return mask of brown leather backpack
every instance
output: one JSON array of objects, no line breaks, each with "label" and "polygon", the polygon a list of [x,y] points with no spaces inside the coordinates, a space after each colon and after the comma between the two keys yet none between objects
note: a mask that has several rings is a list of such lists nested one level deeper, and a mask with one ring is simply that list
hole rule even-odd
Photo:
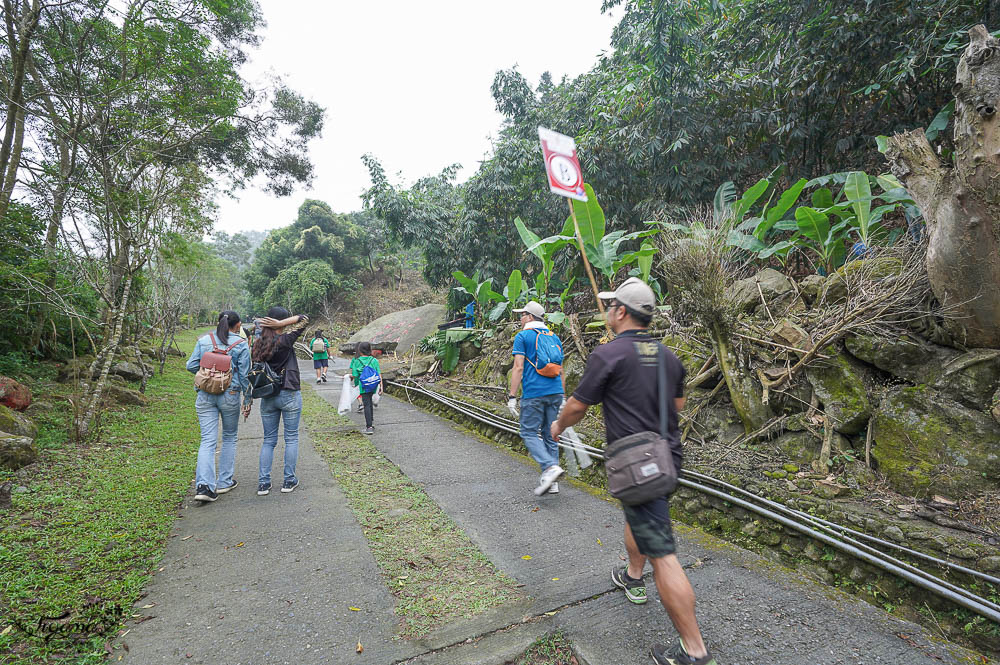
[{"label": "brown leather backpack", "polygon": [[246,340],[240,339],[223,350],[218,346],[214,334],[210,333],[209,336],[214,350],[203,354],[200,360],[199,367],[194,379],[194,385],[198,389],[214,395],[225,393],[232,381],[232,360],[229,351]]}]

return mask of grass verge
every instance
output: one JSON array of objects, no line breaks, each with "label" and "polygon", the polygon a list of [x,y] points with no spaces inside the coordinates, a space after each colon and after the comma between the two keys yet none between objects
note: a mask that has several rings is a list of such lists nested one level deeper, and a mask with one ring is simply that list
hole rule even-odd
[{"label": "grass verge", "polygon": [[460,618],[474,616],[487,610],[521,598],[517,583],[497,570],[468,537],[428,496],[380,453],[368,438],[356,431],[350,420],[337,414],[336,409],[311,389],[303,391],[304,413],[312,444],[328,462],[362,529],[386,583],[397,599],[396,613],[400,618],[400,636],[408,638],[420,637],[438,627]]},{"label": "grass verge", "polygon": [[[0,663],[6,665],[60,662],[82,665],[105,662],[109,652],[106,645],[126,619],[162,555],[182,497],[191,482],[198,447],[199,429],[193,406],[191,375],[184,369],[185,358],[169,358],[163,375],[150,379],[147,392],[153,403],[146,408],[130,407],[104,412],[95,440],[87,444],[68,443],[71,410],[63,404],[38,418],[40,461],[18,472],[0,471],[0,483],[10,479],[14,484],[13,503],[0,526]],[[33,387],[37,399],[46,399],[64,389],[38,380]],[[177,341],[187,349],[197,336],[190,333]]]},{"label": "grass verge", "polygon": [[542,637],[533,644],[521,655],[507,665],[580,665],[573,651],[571,645],[562,632],[556,632]]}]

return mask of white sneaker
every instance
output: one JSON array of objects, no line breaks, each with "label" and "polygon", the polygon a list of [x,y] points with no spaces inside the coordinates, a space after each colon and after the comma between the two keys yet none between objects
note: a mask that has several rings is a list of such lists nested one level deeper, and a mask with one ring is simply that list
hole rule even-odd
[{"label": "white sneaker", "polygon": [[534,492],[536,496],[540,496],[548,491],[553,483],[564,473],[563,469],[557,465],[553,465],[547,469],[541,474],[539,484],[535,489]]},{"label": "white sneaker", "polygon": [[317,378],[316,381],[317,384],[321,383],[321,378]]},{"label": "white sneaker", "polygon": [[548,491],[548,494],[558,494],[559,492],[559,487],[557,482],[553,482]]}]

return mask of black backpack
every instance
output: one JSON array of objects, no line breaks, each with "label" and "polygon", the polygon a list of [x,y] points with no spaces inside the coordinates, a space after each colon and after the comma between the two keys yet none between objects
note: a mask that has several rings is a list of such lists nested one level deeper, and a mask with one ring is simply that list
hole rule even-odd
[{"label": "black backpack", "polygon": [[250,395],[252,399],[256,399],[274,397],[281,391],[284,381],[284,369],[280,372],[275,372],[266,361],[258,361],[253,364],[248,373],[248,381],[250,389]]}]

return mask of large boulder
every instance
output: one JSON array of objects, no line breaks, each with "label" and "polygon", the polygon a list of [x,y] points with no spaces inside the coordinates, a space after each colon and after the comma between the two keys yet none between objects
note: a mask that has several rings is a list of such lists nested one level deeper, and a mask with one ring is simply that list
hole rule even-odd
[{"label": "large boulder", "polygon": [[150,402],[149,398],[140,392],[111,382],[105,384],[103,391],[104,398],[115,402],[122,405],[147,406]]},{"label": "large boulder", "polygon": [[880,470],[897,491],[918,496],[936,493],[952,496],[961,496],[971,491],[997,488],[1000,483],[1000,427],[991,416],[968,408],[927,386],[891,388],[874,415],[872,454]]},{"label": "large boulder", "polygon": [[373,321],[349,338],[348,344],[366,341],[373,343],[392,342],[396,344],[395,348],[399,354],[408,353],[413,345],[418,345],[423,338],[437,332],[439,325],[446,322],[447,306],[436,304],[429,304],[417,308],[391,313]]},{"label": "large boulder", "polygon": [[946,347],[929,343],[916,336],[905,334],[894,338],[870,335],[855,335],[845,340],[845,345],[852,355],[893,375],[916,384],[928,384],[968,407],[986,411],[992,404],[993,396],[1000,385],[1000,349],[974,349],[965,353]]},{"label": "large boulder", "polygon": [[0,404],[8,407],[17,411],[23,411],[30,406],[32,398],[30,389],[15,380],[5,376],[0,376]]},{"label": "large boulder", "polygon": [[0,432],[5,432],[9,434],[28,437],[34,439],[37,434],[37,427],[33,421],[22,413],[13,410],[0,404]]},{"label": "large boulder", "polygon": [[822,404],[826,415],[832,418],[835,431],[849,436],[857,433],[864,429],[872,412],[872,406],[864,383],[861,378],[861,368],[846,354],[831,346],[823,350],[823,354],[830,358],[817,361],[807,366],[805,370],[806,377]]},{"label": "large boulder", "polygon": [[877,256],[873,258],[851,261],[842,266],[827,277],[819,298],[818,303],[826,305],[833,305],[841,303],[847,299],[850,291],[857,289],[879,288],[878,282],[887,278],[898,275],[903,271],[904,267],[900,259],[890,256]]},{"label": "large boulder", "polygon": [[18,435],[0,431],[0,468],[11,470],[17,470],[35,462],[38,457],[38,451],[33,437]]},{"label": "large boulder", "polygon": [[413,377],[425,375],[434,363],[436,359],[434,355],[422,355],[414,358],[410,364],[409,370],[406,374]]},{"label": "large boulder", "polygon": [[795,287],[789,278],[772,268],[765,268],[752,277],[736,281],[727,287],[726,296],[736,302],[740,312],[753,313],[761,306],[761,294],[771,310],[771,314],[776,316],[785,314],[789,311],[802,311],[805,307]]},{"label": "large boulder", "polygon": [[113,364],[109,370],[109,373],[123,378],[128,381],[139,382],[143,380],[144,376],[148,376],[152,375],[152,371],[150,367],[144,364],[141,366],[135,362],[125,361],[120,361]]},{"label": "large boulder", "polygon": [[930,383],[939,377],[942,372],[942,366],[954,357],[958,356],[959,352],[949,348],[930,344],[917,336],[906,334],[893,337],[860,334],[848,336],[845,340],[845,347],[855,357],[886,372],[910,382],[919,384]]},{"label": "large boulder", "polygon": [[974,349],[953,359],[944,365],[942,374],[932,385],[969,407],[979,410],[986,410],[992,405],[993,397],[1000,385],[1000,349]]}]

